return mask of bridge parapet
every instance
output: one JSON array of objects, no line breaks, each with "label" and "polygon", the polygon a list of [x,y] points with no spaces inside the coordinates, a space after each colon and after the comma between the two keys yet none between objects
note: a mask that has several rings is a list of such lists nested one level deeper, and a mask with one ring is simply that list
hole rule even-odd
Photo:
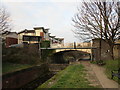
[{"label": "bridge parapet", "polygon": [[54,43],[56,44],[51,44],[51,48],[64,48],[64,45],[62,44]]},{"label": "bridge parapet", "polygon": [[89,53],[91,53],[91,49],[56,49],[56,52],[64,51],[69,50],[74,50],[81,51]]}]

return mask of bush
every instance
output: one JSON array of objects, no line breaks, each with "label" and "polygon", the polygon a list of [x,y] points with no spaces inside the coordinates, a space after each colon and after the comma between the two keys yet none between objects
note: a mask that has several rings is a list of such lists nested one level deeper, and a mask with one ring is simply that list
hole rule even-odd
[{"label": "bush", "polygon": [[46,40],[47,41],[43,41],[42,40],[41,45],[42,48],[46,48],[50,47],[50,41]]},{"label": "bush", "polygon": [[2,50],[5,50],[2,57],[2,61],[5,62],[13,63],[24,64],[39,64],[41,62],[39,56],[38,50],[36,49],[32,50],[25,48],[7,48]]},{"label": "bush", "polygon": [[97,64],[97,61],[90,61],[90,63],[95,64]]},{"label": "bush", "polygon": [[[54,53],[55,50],[42,50],[42,60],[45,61],[47,60],[47,57],[50,57]],[[50,58],[49,59],[50,59]]]},{"label": "bush", "polygon": [[120,60],[106,60],[106,62],[105,60],[106,64],[105,68],[108,70],[118,70],[116,69],[120,68],[120,66],[118,65],[120,62]]},{"label": "bush", "polygon": [[96,63],[101,66],[107,64],[102,60],[98,60]]},{"label": "bush", "polygon": [[[50,60],[49,56],[51,56],[54,51],[55,50],[41,50],[42,54],[42,59],[45,63],[47,60],[48,57]],[[41,44],[41,48],[49,48],[50,46],[50,41],[46,40],[47,41],[42,41]]]}]

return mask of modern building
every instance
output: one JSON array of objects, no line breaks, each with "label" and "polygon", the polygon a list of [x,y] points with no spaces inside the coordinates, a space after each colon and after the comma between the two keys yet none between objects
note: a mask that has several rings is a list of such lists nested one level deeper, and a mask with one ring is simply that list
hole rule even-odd
[{"label": "modern building", "polygon": [[36,27],[34,28],[32,29],[34,30],[28,30],[26,29],[18,33],[18,44],[25,43],[39,43],[37,42],[42,41],[49,40],[51,45],[51,46],[60,45],[62,45],[63,47],[64,43],[64,38],[55,38],[55,36],[49,35],[52,33],[49,33],[49,29],[45,29],[44,27]]},{"label": "modern building", "polygon": [[50,29],[44,29],[44,27],[36,27],[32,29],[35,29],[33,30],[28,30],[26,29],[18,33],[18,41],[19,45],[21,43],[37,43],[41,40],[49,40],[48,35],[48,30]]},{"label": "modern building", "polygon": [[64,38],[58,38],[52,35],[49,35],[49,38],[51,45],[52,48],[59,48],[57,47],[61,48],[59,47],[64,47]]}]

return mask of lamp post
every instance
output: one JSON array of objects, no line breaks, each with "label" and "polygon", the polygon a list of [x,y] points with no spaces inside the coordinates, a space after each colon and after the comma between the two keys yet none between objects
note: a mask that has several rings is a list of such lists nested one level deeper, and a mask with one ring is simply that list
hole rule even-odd
[{"label": "lamp post", "polygon": [[76,49],[76,42],[74,42],[74,49]]}]

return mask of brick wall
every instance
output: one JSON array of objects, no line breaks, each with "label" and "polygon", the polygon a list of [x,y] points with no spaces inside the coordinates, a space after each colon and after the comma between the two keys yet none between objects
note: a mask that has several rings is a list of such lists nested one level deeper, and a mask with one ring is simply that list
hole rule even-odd
[{"label": "brick wall", "polygon": [[[104,60],[111,60],[112,58],[110,54],[110,47],[106,42],[102,40],[101,45],[101,59]],[[93,39],[93,45],[91,46],[98,48],[93,50],[92,51],[94,60],[99,60],[100,58],[100,39]],[[114,57],[115,59],[120,58],[120,54],[119,56],[120,52],[120,43],[119,45],[115,45],[114,48]]]},{"label": "brick wall", "polygon": [[[111,55],[110,54],[110,48],[108,44],[104,41],[102,39],[101,46],[101,59],[104,60],[108,60],[112,59]],[[92,47],[96,47],[98,49],[95,49],[91,52],[93,52],[93,57],[95,60],[99,60],[100,58],[100,39],[93,39],[93,43]]]},{"label": "brick wall", "polygon": [[10,37],[6,37],[6,47],[8,47],[13,44],[18,44],[18,39]]},{"label": "brick wall", "polygon": [[117,60],[119,58],[120,60],[120,44],[116,44],[114,47],[114,55]]}]

